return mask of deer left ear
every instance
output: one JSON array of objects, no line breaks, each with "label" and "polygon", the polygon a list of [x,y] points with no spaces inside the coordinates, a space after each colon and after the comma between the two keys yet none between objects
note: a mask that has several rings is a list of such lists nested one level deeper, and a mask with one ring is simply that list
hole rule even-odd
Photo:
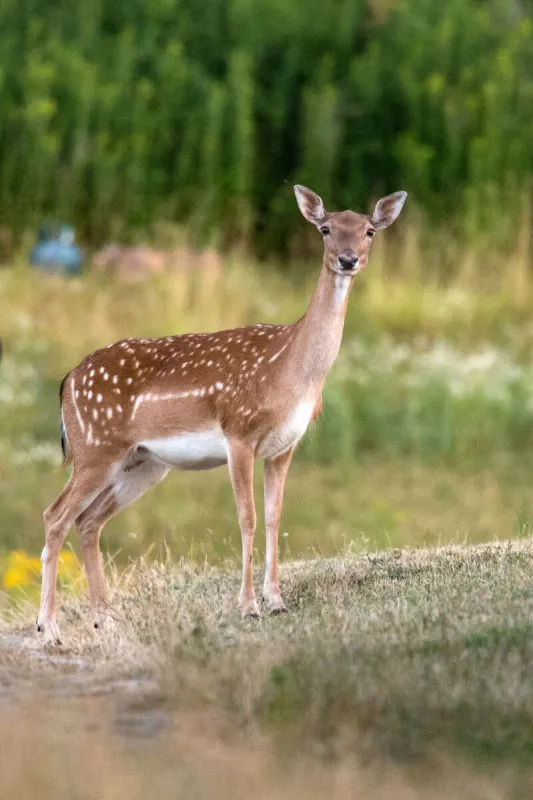
[{"label": "deer left ear", "polygon": [[371,223],[375,229],[383,229],[391,225],[398,217],[404,205],[407,195],[406,191],[400,191],[380,199],[377,203],[371,218]]},{"label": "deer left ear", "polygon": [[325,214],[324,206],[321,198],[316,193],[304,186],[295,184],[294,189],[299,208],[302,214],[308,221],[317,226],[324,220]]}]

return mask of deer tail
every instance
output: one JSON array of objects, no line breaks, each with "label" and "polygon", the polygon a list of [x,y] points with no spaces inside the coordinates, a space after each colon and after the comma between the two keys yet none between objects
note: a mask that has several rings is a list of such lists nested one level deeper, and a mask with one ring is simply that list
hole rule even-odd
[{"label": "deer tail", "polygon": [[72,454],[64,421],[62,409],[64,386],[69,373],[67,373],[63,378],[60,385],[59,394],[61,414],[61,445],[63,457],[62,466],[66,466],[72,463]]}]

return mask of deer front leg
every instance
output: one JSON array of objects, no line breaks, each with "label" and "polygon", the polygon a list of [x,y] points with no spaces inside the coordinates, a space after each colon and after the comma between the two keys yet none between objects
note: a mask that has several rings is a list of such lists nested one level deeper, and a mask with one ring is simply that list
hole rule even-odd
[{"label": "deer front leg", "polygon": [[240,443],[232,442],[229,446],[229,456],[228,460],[230,476],[235,499],[242,540],[242,581],[239,600],[243,618],[248,616],[258,618],[260,613],[253,586],[253,542],[256,524],[256,516],[253,489],[253,472],[254,454],[252,449]]},{"label": "deer front leg", "polygon": [[264,483],[265,511],[266,537],[266,561],[263,597],[270,613],[275,614],[288,611],[280,595],[278,576],[278,537],[284,490],[287,473],[292,459],[294,448],[276,458],[265,462]]}]

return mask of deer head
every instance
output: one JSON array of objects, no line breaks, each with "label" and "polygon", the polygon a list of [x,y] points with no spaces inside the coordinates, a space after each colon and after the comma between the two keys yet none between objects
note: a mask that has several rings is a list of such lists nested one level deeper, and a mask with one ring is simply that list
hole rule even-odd
[{"label": "deer head", "polygon": [[371,215],[358,214],[349,210],[340,212],[327,212],[319,195],[302,185],[296,185],[294,188],[298,205],[303,216],[318,228],[323,237],[325,250],[325,263],[328,268],[339,274],[352,277],[366,266],[371,243],[376,231],[386,228],[396,220],[402,210],[407,194],[403,190],[379,199]]}]

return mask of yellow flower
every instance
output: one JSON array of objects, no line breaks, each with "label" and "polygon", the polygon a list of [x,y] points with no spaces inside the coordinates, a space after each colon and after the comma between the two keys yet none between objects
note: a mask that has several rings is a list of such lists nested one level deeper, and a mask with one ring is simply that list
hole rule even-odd
[{"label": "yellow flower", "polygon": [[25,588],[35,583],[39,576],[41,567],[40,559],[28,556],[24,551],[18,550],[8,554],[2,584],[3,588],[7,590],[18,588]]},{"label": "yellow flower", "polygon": [[[30,556],[22,550],[17,550],[9,553],[0,565],[3,569],[2,588],[7,591],[19,589],[27,589],[39,587],[41,573],[41,563],[39,558]],[[66,551],[61,553],[59,558],[58,573],[59,578],[63,584],[73,584],[81,577],[81,565],[75,553],[71,551]]]},{"label": "yellow flower", "polygon": [[81,575],[81,566],[77,556],[73,551],[65,551],[60,554],[58,570],[59,579],[64,583],[71,584],[78,580]]}]

